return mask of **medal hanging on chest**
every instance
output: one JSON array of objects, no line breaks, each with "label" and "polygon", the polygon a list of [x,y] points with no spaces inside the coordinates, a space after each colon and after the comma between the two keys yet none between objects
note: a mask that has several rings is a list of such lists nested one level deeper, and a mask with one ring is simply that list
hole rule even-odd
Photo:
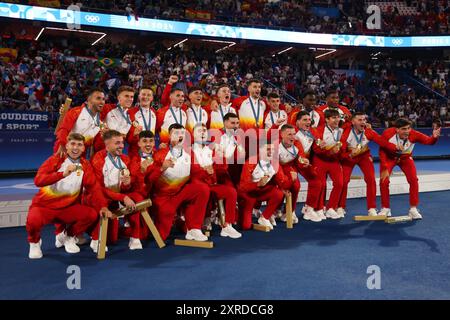
[{"label": "medal hanging on chest", "polygon": [[[117,103],[117,108],[119,111],[122,117],[126,122],[128,125],[132,125],[136,127],[135,122],[137,121],[135,121],[132,123],[128,113],[122,109],[122,107],[118,104]],[[137,124],[138,126],[138,123]]]},{"label": "medal hanging on chest", "polygon": [[108,153],[108,157],[111,162],[115,168],[119,170],[121,176],[125,176],[126,177],[130,176],[130,171],[122,165],[122,162],[119,155],[117,163],[115,159],[110,153]]},{"label": "medal hanging on chest", "polygon": [[356,147],[357,151],[361,151],[362,149],[362,141],[364,136],[364,132],[358,135],[352,126],[352,132],[355,138],[357,143]]},{"label": "medal hanging on chest", "polygon": [[250,97],[249,96],[249,100],[252,111],[255,121],[255,128],[257,128],[258,130],[259,126],[260,110],[260,101],[258,98],[257,103],[257,111],[256,111],[252,101]]}]

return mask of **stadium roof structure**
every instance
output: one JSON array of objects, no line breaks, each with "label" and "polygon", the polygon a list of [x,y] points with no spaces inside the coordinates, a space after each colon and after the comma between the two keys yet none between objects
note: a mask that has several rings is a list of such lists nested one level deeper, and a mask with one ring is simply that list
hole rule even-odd
[{"label": "stadium roof structure", "polygon": [[71,28],[80,28],[84,26],[110,28],[175,34],[215,38],[265,41],[294,44],[326,45],[337,46],[370,47],[403,48],[426,47],[450,47],[450,36],[398,36],[394,37],[386,36],[351,35],[340,34],[310,33],[290,31],[212,24],[143,18],[136,19],[121,15],[98,13],[24,5],[0,2],[0,17],[63,24]]}]

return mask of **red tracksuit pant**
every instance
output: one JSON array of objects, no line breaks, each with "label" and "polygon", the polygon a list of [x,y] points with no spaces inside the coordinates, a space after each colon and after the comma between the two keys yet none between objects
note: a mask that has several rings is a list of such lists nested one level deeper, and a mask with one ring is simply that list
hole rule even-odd
[{"label": "red tracksuit pant", "polygon": [[409,199],[410,203],[410,206],[417,206],[419,203],[419,189],[417,173],[414,161],[411,157],[406,157],[399,160],[395,159],[389,159],[388,161],[384,161],[380,163],[380,182],[381,202],[383,208],[390,208],[390,197],[389,188],[390,180],[389,176],[391,175],[393,168],[397,165],[399,166],[405,175],[408,182],[410,186],[410,195]]},{"label": "red tracksuit pant", "polygon": [[170,233],[177,210],[180,206],[184,205],[185,210],[184,213],[186,226],[187,230],[196,229],[201,229],[205,215],[210,193],[209,185],[202,183],[188,183],[176,195],[166,196],[155,196],[153,202],[155,213],[155,224],[163,240],[167,239]]},{"label": "red tracksuit pant", "polygon": [[339,203],[339,207],[344,208],[346,207],[346,202],[348,189],[348,185],[351,179],[351,174],[355,166],[358,165],[363,173],[366,186],[366,193],[367,209],[376,208],[376,186],[375,173],[374,169],[373,160],[369,152],[357,157],[354,162],[348,161],[342,161],[343,177],[343,187]]},{"label": "red tracksuit pant", "polygon": [[236,213],[237,193],[236,189],[231,185],[227,185],[217,184],[209,187],[211,192],[211,195],[215,197],[217,200],[222,199],[224,200],[225,212],[225,222],[229,224],[235,223],[236,219]]},{"label": "red tracksuit pant", "polygon": [[41,229],[44,225],[52,223],[60,223],[68,226],[67,229],[67,234],[70,236],[76,236],[81,234],[84,232],[97,221],[99,214],[91,207],[77,204],[66,208],[60,209],[51,209],[34,205],[30,206],[27,218],[26,229],[28,233],[28,242],[33,243],[39,242]]},{"label": "red tracksuit pant", "polygon": [[289,186],[287,190],[291,192],[292,196],[292,209],[295,214],[295,212],[296,206],[299,192],[301,187],[297,172],[296,173],[296,177],[293,181],[290,171],[283,168],[284,173],[288,182],[289,182]]},{"label": "red tracksuit pant", "polygon": [[[133,213],[126,216],[126,218],[130,225],[130,237],[141,239],[140,233],[141,223],[140,215],[141,217],[139,210]],[[110,219],[108,222],[108,231],[107,244],[113,244],[117,242],[119,237],[119,219]],[[96,226],[93,229],[91,234],[92,240],[98,240],[100,228],[100,219],[99,219]],[[136,193],[128,196],[136,203],[143,201],[144,197]],[[108,208],[112,211],[118,209],[118,203],[114,201],[109,204]]]},{"label": "red tracksuit pant", "polygon": [[306,205],[316,210],[319,206],[319,196],[321,193],[324,186],[323,181],[319,179],[317,175],[317,171],[315,167],[311,165],[300,170],[300,174],[307,180],[308,184],[307,196],[306,201]]},{"label": "red tracksuit pant", "polygon": [[246,192],[239,192],[239,222],[243,230],[247,230],[251,228],[252,224],[252,211],[256,203],[259,202],[266,201],[267,205],[263,213],[264,218],[269,219],[274,214],[276,210],[282,203],[284,198],[284,194],[277,186],[272,184],[269,184],[265,186],[254,191]]},{"label": "red tracksuit pant", "polygon": [[343,186],[343,177],[342,168],[340,162],[336,160],[325,160],[318,157],[313,157],[313,164],[317,169],[317,175],[319,180],[323,183],[321,192],[318,198],[318,206],[315,210],[319,210],[323,209],[326,189],[326,183],[327,175],[329,175],[333,183],[333,187],[326,208],[327,210],[331,208],[336,210],[338,207],[339,201]]}]

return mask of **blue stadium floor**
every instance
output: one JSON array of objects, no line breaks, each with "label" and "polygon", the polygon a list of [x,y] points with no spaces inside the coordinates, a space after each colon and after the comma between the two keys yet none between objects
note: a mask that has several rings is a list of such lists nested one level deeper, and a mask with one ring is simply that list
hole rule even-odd
[{"label": "blue stadium floor", "polygon": [[[364,199],[352,199],[348,201],[348,215],[344,221],[328,221],[318,224],[302,221],[292,230],[287,230],[282,222],[272,233],[249,231],[239,240],[224,239],[214,234],[215,249],[207,249],[176,247],[171,245],[159,250],[154,242],[146,242],[144,250],[131,252],[127,248],[127,241],[122,239],[117,246],[111,247],[106,261],[98,261],[88,247],[82,247],[82,252],[77,255],[70,255],[53,246],[53,227],[47,227],[43,233],[44,259],[31,261],[27,258],[28,248],[25,228],[0,229],[0,299],[450,299],[450,210],[448,206],[450,191],[421,193],[421,210],[425,218],[421,221],[392,225],[381,222],[352,222],[351,215],[365,213]],[[78,265],[81,269],[81,290],[68,290],[66,286],[67,277],[66,268],[71,265]],[[370,290],[366,288],[367,269],[371,264],[381,267],[381,290]],[[394,215],[405,215],[408,207],[408,195],[392,196],[392,207]]]}]

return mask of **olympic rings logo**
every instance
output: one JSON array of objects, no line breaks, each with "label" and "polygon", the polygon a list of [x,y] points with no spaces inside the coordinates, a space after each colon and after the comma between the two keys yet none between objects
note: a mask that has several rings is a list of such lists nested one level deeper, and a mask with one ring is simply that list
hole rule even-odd
[{"label": "olympic rings logo", "polygon": [[99,22],[100,18],[99,16],[91,15],[86,15],[85,18],[86,21],[90,23],[95,23]]},{"label": "olympic rings logo", "polygon": [[403,39],[400,39],[396,38],[398,39],[393,39],[392,42],[395,46],[398,46],[402,44],[403,43]]}]

